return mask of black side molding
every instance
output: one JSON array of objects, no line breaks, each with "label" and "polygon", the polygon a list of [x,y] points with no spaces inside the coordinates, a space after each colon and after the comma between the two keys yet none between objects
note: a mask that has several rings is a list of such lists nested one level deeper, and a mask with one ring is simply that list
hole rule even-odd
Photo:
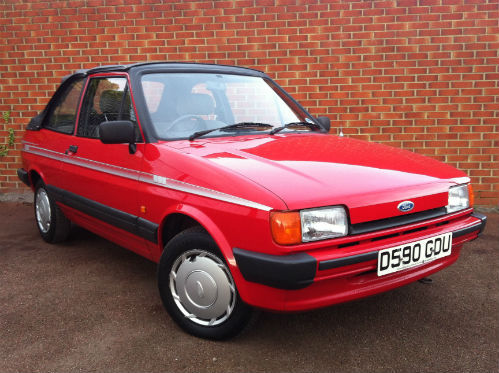
[{"label": "black side molding", "polygon": [[137,217],[137,224],[138,236],[142,237],[151,242],[156,243],[158,238],[157,236],[158,224],[152,222],[147,220],[140,217]]},{"label": "black side molding", "polygon": [[154,243],[157,243],[157,236],[158,224],[149,221],[139,217],[91,200],[51,185],[47,185],[47,190],[54,199],[64,204],[119,228],[127,231]]},{"label": "black side molding", "polygon": [[17,168],[17,173],[18,177],[23,183],[29,187],[31,186],[31,182],[30,182],[28,173],[25,169],[21,168],[19,168],[18,170]]},{"label": "black side molding", "polygon": [[316,273],[317,263],[316,259],[305,253],[299,253],[282,256],[278,256],[260,253],[234,248],[233,251],[237,264],[244,278],[248,281],[254,282],[276,288],[289,290],[300,289],[304,288],[313,283],[314,278]]}]

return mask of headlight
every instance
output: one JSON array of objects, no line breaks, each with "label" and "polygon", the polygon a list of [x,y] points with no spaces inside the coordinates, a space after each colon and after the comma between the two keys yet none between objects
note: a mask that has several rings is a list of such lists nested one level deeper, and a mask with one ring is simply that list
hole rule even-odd
[{"label": "headlight", "polygon": [[447,212],[449,213],[465,209],[471,206],[470,199],[470,195],[472,199],[472,192],[470,184],[464,184],[449,188],[448,199]]},{"label": "headlight", "polygon": [[320,240],[337,237],[345,236],[348,232],[348,222],[345,208],[337,206],[338,207],[328,207],[317,209],[309,209],[300,211],[302,237],[302,241],[305,242]]},{"label": "headlight", "polygon": [[274,241],[282,245],[289,245],[344,236],[348,234],[348,222],[346,210],[342,207],[337,206],[333,207],[328,207],[313,209],[308,209],[299,211],[271,212],[270,216],[271,230]]}]

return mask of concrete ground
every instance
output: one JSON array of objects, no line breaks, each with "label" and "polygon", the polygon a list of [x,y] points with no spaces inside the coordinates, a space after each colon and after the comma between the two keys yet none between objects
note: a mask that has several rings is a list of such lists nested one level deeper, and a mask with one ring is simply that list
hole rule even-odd
[{"label": "concrete ground", "polygon": [[355,372],[498,372],[499,365],[499,214],[490,212],[487,229],[481,238],[466,245],[458,262],[447,269],[432,276],[433,284],[417,283],[374,297],[311,312],[287,315],[263,313],[255,326],[244,334],[227,342],[212,342],[189,336],[176,327],[162,307],[156,285],[156,268],[155,264],[81,229],[75,229],[69,242],[57,245],[46,244],[39,238],[30,203],[3,203],[0,208],[0,372],[55,371],[144,372],[154,371],[263,372],[309,372],[330,371]]}]

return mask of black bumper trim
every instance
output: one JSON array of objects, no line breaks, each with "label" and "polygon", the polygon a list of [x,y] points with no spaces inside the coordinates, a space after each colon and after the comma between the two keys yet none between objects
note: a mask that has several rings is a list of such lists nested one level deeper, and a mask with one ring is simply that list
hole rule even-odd
[{"label": "black bumper trim", "polygon": [[[378,256],[378,251],[377,251],[335,259],[323,261],[319,262],[319,270],[326,270],[340,267],[364,262],[372,260],[376,260]],[[472,216],[481,220],[481,221],[474,225],[460,230],[454,231],[452,234],[453,238],[459,237],[479,230],[479,234],[482,233],[485,227],[487,218],[485,215],[478,213],[473,213]]]},{"label": "black bumper trim", "polygon": [[[276,288],[289,290],[296,289],[301,289],[306,287],[313,283],[317,267],[317,262],[315,258],[306,253],[299,253],[282,256],[278,256],[260,253],[234,248],[233,251],[237,264],[245,280],[265,285]],[[327,270],[342,267],[374,260],[377,260],[379,250],[371,252],[318,262],[318,270]],[[479,213],[472,213],[473,217],[480,219],[480,222],[470,227],[459,230],[453,232],[453,238],[462,236],[469,233],[479,230],[479,234],[483,232],[486,224],[487,217]]]},{"label": "black bumper trim", "polygon": [[319,262],[319,270],[326,270],[346,266],[378,259],[378,251],[373,251],[375,252],[370,252],[351,256],[335,259],[323,261]]},{"label": "black bumper trim", "polygon": [[478,234],[481,234],[485,228],[486,224],[487,218],[486,216],[480,213],[475,212],[471,215],[479,220],[480,218],[480,222],[470,227],[464,228],[453,232],[453,238],[459,237],[476,231],[477,230],[479,230]]},{"label": "black bumper trim", "polygon": [[233,251],[237,264],[245,280],[265,285],[276,288],[290,290],[302,289],[313,283],[314,278],[316,273],[317,263],[316,259],[310,255],[305,253],[299,253],[282,256],[278,256],[260,253],[234,248]]},{"label": "black bumper trim", "polygon": [[[313,283],[317,267],[317,260],[309,254],[303,253],[299,253],[281,256],[265,254],[234,248],[233,251],[238,266],[245,280],[281,289],[291,290],[296,289],[302,289]],[[319,269],[320,271],[352,265],[378,259],[378,250],[361,254],[319,262]],[[459,237],[475,231],[480,230],[479,234],[483,232],[488,218],[484,215],[476,212],[471,215],[481,221],[467,228],[452,232],[452,237]]]},{"label": "black bumper trim", "polygon": [[139,217],[108,206],[67,191],[51,185],[47,185],[47,190],[54,199],[68,206],[101,220],[118,228],[122,229],[145,239],[153,243],[157,243],[157,236],[158,224],[149,221]]},{"label": "black bumper trim", "polygon": [[31,182],[30,181],[28,172],[24,169],[23,168],[19,168],[18,170],[17,168],[17,173],[18,177],[23,183],[29,187],[31,186]]}]

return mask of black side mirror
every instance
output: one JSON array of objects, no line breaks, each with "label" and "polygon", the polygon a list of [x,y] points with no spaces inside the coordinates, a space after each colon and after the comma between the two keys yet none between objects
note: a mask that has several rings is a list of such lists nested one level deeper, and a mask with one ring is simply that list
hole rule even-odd
[{"label": "black side mirror", "polygon": [[129,150],[130,154],[134,154],[136,150],[135,139],[135,129],[133,123],[130,121],[108,121],[102,122],[99,126],[99,134],[101,142],[105,144],[118,144],[129,143]]},{"label": "black side mirror", "polygon": [[318,117],[316,118],[317,120],[324,129],[328,132],[330,131],[330,120],[328,117],[322,116],[323,117]]}]

